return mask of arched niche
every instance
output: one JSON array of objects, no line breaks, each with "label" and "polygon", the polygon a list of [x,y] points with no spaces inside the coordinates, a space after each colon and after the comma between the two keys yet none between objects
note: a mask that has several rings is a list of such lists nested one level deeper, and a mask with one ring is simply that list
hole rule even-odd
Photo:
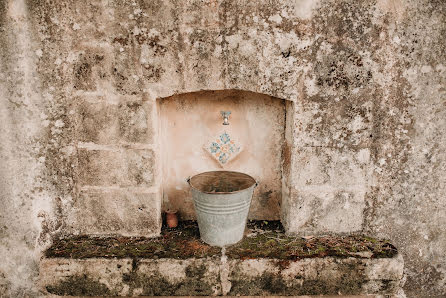
[{"label": "arched niche", "polygon": [[[254,193],[249,218],[272,220],[281,219],[281,206],[288,189],[287,184],[289,173],[290,153],[289,146],[292,142],[290,121],[287,121],[287,116],[293,109],[293,102],[260,93],[232,89],[230,90],[211,90],[183,93],[157,99],[158,119],[158,140],[161,190],[163,201],[163,209],[170,208],[178,209],[183,219],[195,219],[193,203],[186,178],[201,172],[213,170],[230,170],[243,172],[252,176],[260,182]],[[240,153],[222,166],[205,148],[208,143],[225,131],[241,147]],[[219,111],[231,111],[228,126],[222,125],[223,119]]]}]

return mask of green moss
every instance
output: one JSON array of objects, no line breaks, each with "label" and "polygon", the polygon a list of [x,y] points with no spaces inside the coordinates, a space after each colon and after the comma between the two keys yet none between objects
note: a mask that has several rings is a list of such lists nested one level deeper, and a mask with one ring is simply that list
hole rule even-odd
[{"label": "green moss", "polygon": [[47,285],[46,289],[49,293],[61,296],[96,296],[113,295],[107,287],[107,286],[86,276],[70,276],[65,280],[56,285],[48,286]]},{"label": "green moss", "polygon": [[[240,242],[232,246],[227,249],[227,254],[229,258],[241,259],[252,258],[267,258],[276,259],[295,260],[303,258],[322,257],[329,256],[345,258],[346,257],[365,258],[365,255],[370,255],[371,258],[375,258],[392,257],[397,254],[397,249],[386,240],[380,240],[360,235],[345,235],[347,236],[334,235],[315,237],[307,240],[300,237],[290,236],[285,235],[282,231],[267,229],[262,230],[254,229],[255,233],[251,233]],[[358,254],[358,252],[368,252],[371,254]]]},{"label": "green moss", "polygon": [[211,247],[200,240],[198,226],[193,222],[183,222],[181,227],[177,229],[164,229],[161,236],[156,238],[132,237],[107,237],[89,236],[85,235],[59,239],[56,239],[53,244],[45,253],[46,257],[61,257],[82,259],[95,257],[114,258],[171,258],[182,259],[211,257],[221,254],[221,249],[217,247]]},{"label": "green moss", "polygon": [[155,296],[165,296],[172,295],[172,291],[173,285],[167,280],[163,277],[157,276],[148,276],[141,274],[136,273],[136,270],[129,273],[123,274],[123,282],[129,286],[129,291],[130,295],[134,294],[135,289],[142,289],[142,295]]},{"label": "green moss", "polygon": [[[321,257],[330,256],[343,258],[348,257],[363,258],[367,256],[374,258],[380,258],[393,257],[397,252],[396,248],[387,241],[360,235],[353,235],[343,236],[335,235],[315,237],[306,240],[300,237],[286,235],[278,221],[258,221],[248,223],[248,235],[240,242],[227,248],[227,254],[229,258],[241,259],[256,258],[265,258],[287,260],[295,260],[303,258]],[[95,257],[114,258],[174,258],[178,259],[199,258],[218,256],[222,253],[219,247],[211,247],[200,240],[198,225],[194,222],[182,222],[181,226],[176,229],[163,229],[161,237],[155,238],[131,237],[109,237],[79,236],[55,240],[53,246],[46,251],[46,257],[61,257],[82,259]],[[360,254],[365,251],[368,254]]]},{"label": "green moss", "polygon": [[[340,265],[340,276],[322,277],[314,280],[308,279],[302,279],[302,283],[296,282],[292,283],[292,285],[288,285],[282,275],[277,273],[265,272],[261,275],[257,277],[248,276],[235,272],[231,277],[232,283],[232,287],[228,295],[236,296],[240,295],[245,296],[258,296],[279,295],[290,296],[313,295],[339,295],[339,293],[346,295],[354,295],[361,294],[363,285],[366,280],[362,266],[348,265]],[[296,275],[295,279],[301,279],[302,277]]]},{"label": "green moss", "polygon": [[206,271],[206,266],[202,264],[197,266],[191,265],[186,268],[186,279],[177,284],[169,282],[167,279],[162,276],[155,275],[151,276],[137,272],[137,263],[131,272],[123,274],[123,282],[129,286],[129,293],[131,296],[135,294],[135,289],[142,290],[141,295],[148,296],[208,296],[212,294],[213,290],[211,285],[203,280],[204,275]]}]

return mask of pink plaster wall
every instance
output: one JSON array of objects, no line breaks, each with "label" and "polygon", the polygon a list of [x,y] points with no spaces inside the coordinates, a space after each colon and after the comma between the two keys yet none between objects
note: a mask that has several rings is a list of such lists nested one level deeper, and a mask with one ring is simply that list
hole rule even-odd
[{"label": "pink plaster wall", "polygon": [[[262,94],[233,90],[207,91],[177,95],[159,100],[158,104],[160,116],[160,139],[162,166],[162,180],[164,208],[174,208],[179,209],[182,218],[195,218],[195,213],[189,187],[185,180],[190,176],[206,171],[222,169],[218,162],[211,157],[202,147],[212,139],[225,131],[243,147],[241,153],[225,165],[223,169],[244,172],[250,175],[260,182],[254,194],[249,217],[253,219],[279,219],[282,194],[282,152],[284,143],[285,121],[285,101]],[[223,126],[220,111],[229,109],[232,113],[229,119],[230,126]]]}]

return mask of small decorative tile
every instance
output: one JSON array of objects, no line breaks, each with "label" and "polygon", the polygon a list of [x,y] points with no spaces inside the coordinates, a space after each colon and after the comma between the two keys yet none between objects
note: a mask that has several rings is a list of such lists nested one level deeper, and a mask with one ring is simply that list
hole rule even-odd
[{"label": "small decorative tile", "polygon": [[225,131],[220,135],[213,139],[208,143],[204,147],[205,150],[210,153],[211,156],[218,161],[221,166],[223,167],[232,159],[239,154],[242,148],[240,144],[239,144]]}]

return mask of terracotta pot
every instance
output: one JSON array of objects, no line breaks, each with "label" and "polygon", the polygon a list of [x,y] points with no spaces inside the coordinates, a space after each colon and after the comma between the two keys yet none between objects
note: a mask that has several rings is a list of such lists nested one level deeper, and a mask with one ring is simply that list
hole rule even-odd
[{"label": "terracotta pot", "polygon": [[170,228],[174,228],[178,226],[178,222],[177,211],[175,210],[167,210],[166,213],[166,222],[168,227]]}]

